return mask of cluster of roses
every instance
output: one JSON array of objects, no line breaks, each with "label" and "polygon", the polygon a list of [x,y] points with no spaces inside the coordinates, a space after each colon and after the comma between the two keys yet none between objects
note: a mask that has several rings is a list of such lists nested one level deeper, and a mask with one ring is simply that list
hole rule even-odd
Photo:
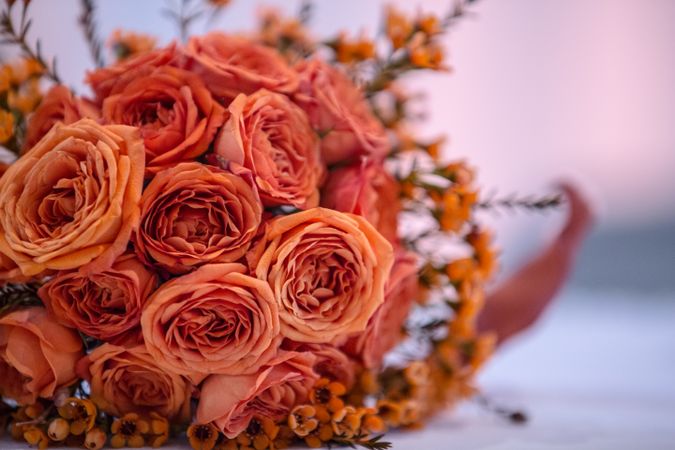
[{"label": "cluster of roses", "polygon": [[[40,281],[39,297],[45,305],[15,310],[0,318],[0,395],[28,405],[82,379],[89,381],[91,398],[103,412],[116,416],[156,413],[171,420],[212,424],[229,438],[236,437],[256,417],[278,420],[307,400],[311,388],[322,375],[352,386],[357,367],[378,368],[385,353],[401,339],[401,328],[417,290],[416,256],[403,250],[397,238],[398,184],[382,166],[389,150],[387,133],[370,109],[362,92],[341,70],[315,57],[291,66],[278,52],[242,37],[215,33],[191,38],[185,46],[173,44],[87,74],[94,98],[76,98],[65,86],[53,86],[29,121],[24,154],[0,178],[0,282]],[[80,333],[95,343],[85,352]],[[196,411],[191,411],[192,399],[198,399]]]}]

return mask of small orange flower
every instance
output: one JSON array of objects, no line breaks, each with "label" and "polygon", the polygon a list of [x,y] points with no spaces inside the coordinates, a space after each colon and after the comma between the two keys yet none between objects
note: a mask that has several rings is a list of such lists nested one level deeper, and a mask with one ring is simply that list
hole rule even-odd
[{"label": "small orange flower", "polygon": [[437,44],[433,42],[428,42],[425,34],[421,32],[416,32],[410,40],[407,46],[410,61],[414,66],[435,70],[444,70],[443,62],[444,56],[442,48]]},{"label": "small orange flower", "polygon": [[356,436],[360,433],[362,415],[352,406],[345,406],[333,415],[332,423],[333,431],[339,438],[350,439]]},{"label": "small orange flower", "polygon": [[437,213],[442,231],[458,232],[461,228],[471,216],[472,208],[477,199],[477,193],[461,185],[453,185],[444,191],[440,198],[432,196],[432,198],[439,206]]},{"label": "small orange flower", "polygon": [[389,401],[391,400],[382,399],[377,402],[377,412],[378,416],[382,418],[386,425],[391,428],[395,428],[401,425],[403,417],[403,412],[401,404],[397,402]]},{"label": "small orange flower", "polygon": [[346,388],[342,383],[336,382],[332,382],[326,378],[322,378],[317,381],[314,387],[309,393],[309,397],[312,403],[326,406],[329,411],[336,412],[344,407],[344,401],[340,398],[346,394]]},{"label": "small orange flower", "polygon": [[14,115],[9,111],[0,108],[0,144],[3,144],[9,141],[14,135]]},{"label": "small orange flower", "polygon": [[111,433],[113,433],[111,440],[111,446],[114,448],[119,448],[127,446],[132,447],[141,447],[145,445],[145,440],[143,435],[150,431],[150,426],[148,422],[140,418],[138,414],[134,413],[128,413],[114,421],[111,427]]},{"label": "small orange flower", "polygon": [[446,274],[452,283],[460,283],[472,279],[475,269],[475,261],[471,258],[461,258],[453,261],[446,266]]},{"label": "small orange flower", "polygon": [[24,431],[23,436],[25,440],[29,445],[38,447],[38,449],[42,450],[46,449],[49,445],[49,439],[46,433],[41,429],[36,426],[30,426]]},{"label": "small orange flower", "polygon": [[293,432],[300,437],[305,437],[317,428],[320,422],[315,417],[316,409],[310,405],[299,405],[292,410],[288,417],[288,425]]},{"label": "small orange flower", "polygon": [[187,433],[188,440],[193,450],[212,450],[215,446],[219,436],[219,432],[215,426],[209,423],[210,424],[193,424],[188,428]]},{"label": "small orange flower", "polygon": [[381,417],[377,415],[377,410],[374,408],[363,408],[363,414],[361,427],[362,433],[366,434],[379,433],[383,433],[387,429],[386,425],[384,421]]},{"label": "small orange flower", "polygon": [[167,419],[154,412],[150,412],[150,429],[148,437],[150,446],[154,448],[160,447],[168,440],[169,434],[169,423]]},{"label": "small orange flower", "polygon": [[60,416],[70,422],[70,433],[78,436],[92,429],[94,426],[97,414],[97,409],[92,400],[69,397],[63,405],[57,408]]},{"label": "small orange flower", "polygon": [[394,49],[402,48],[410,37],[413,31],[413,25],[409,19],[399,10],[391,6],[386,9],[385,15],[386,19],[385,26],[385,31],[387,36],[391,42]]},{"label": "small orange flower", "polygon": [[359,384],[364,393],[369,394],[373,394],[377,392],[380,388],[376,373],[371,370],[364,370],[359,377]]},{"label": "small orange flower", "polygon": [[251,420],[247,428],[234,439],[225,439],[215,447],[218,450],[272,450],[284,448],[292,441],[294,434],[286,428],[282,428],[269,418],[265,417],[257,417]]},{"label": "small orange flower", "polygon": [[12,82],[12,66],[8,64],[3,64],[0,68],[0,95],[6,92],[11,88]]},{"label": "small orange flower", "polygon": [[424,151],[434,160],[439,160],[441,150],[446,140],[445,135],[439,138],[424,146],[423,147]]},{"label": "small orange flower", "polygon": [[424,361],[413,361],[404,369],[403,373],[405,378],[407,382],[413,386],[424,386],[429,383],[430,369],[428,364]]},{"label": "small orange flower", "polygon": [[346,33],[342,33],[332,44],[332,46],[335,51],[337,61],[344,64],[364,61],[373,58],[375,55],[375,45],[373,41],[364,36],[351,40],[347,37]]},{"label": "small orange flower", "polygon": [[260,19],[259,40],[266,45],[277,48],[288,56],[300,56],[294,53],[304,54],[309,53],[313,50],[314,44],[312,39],[309,35],[307,29],[303,25],[300,20],[294,17],[283,17],[276,9],[270,8],[266,8],[261,11]]},{"label": "small orange flower", "polygon": [[442,29],[440,21],[438,17],[432,14],[423,15],[417,19],[416,23],[416,27],[429,36],[432,36],[442,32]]},{"label": "small orange flower", "polygon": [[451,375],[458,370],[462,363],[462,358],[457,346],[453,344],[450,340],[446,339],[436,345],[434,354],[441,365],[442,369],[447,373]]},{"label": "small orange flower", "polygon": [[147,53],[155,49],[157,41],[155,37],[146,34],[124,31],[118,29],[113,32],[108,41],[108,45],[114,54],[118,62],[122,61],[141,54]]},{"label": "small orange flower", "polygon": [[40,80],[36,78],[31,78],[26,81],[16,90],[11,90],[8,95],[7,103],[11,109],[19,111],[23,114],[26,115],[34,111],[37,107],[42,99],[42,91],[40,87]]},{"label": "small orange flower", "polygon": [[492,246],[492,237],[490,233],[484,230],[480,230],[476,228],[472,232],[467,235],[466,240],[474,248],[474,255],[478,265],[478,271],[484,280],[489,279],[496,269],[497,265],[497,259],[496,254]]},{"label": "small orange flower", "polygon": [[481,336],[476,340],[472,357],[471,358],[470,363],[473,373],[477,372],[478,370],[493,353],[496,345],[496,336],[492,333]]},{"label": "small orange flower", "polygon": [[[29,408],[32,408],[32,404],[31,406],[24,406],[20,407],[15,411],[11,413],[12,420],[11,422],[10,433],[13,439],[18,441],[23,439],[23,434],[27,429],[29,425],[18,425],[31,420],[39,416],[39,413],[33,417],[29,417],[28,412]],[[37,405],[42,406],[39,402]]]},{"label": "small orange flower", "polygon": [[402,402],[401,417],[401,425],[408,426],[416,424],[421,418],[421,406],[419,402],[415,400],[406,400]]}]

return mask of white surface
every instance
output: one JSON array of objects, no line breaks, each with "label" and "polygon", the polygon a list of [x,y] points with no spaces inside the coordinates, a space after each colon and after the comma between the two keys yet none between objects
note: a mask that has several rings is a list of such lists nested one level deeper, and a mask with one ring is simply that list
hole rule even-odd
[{"label": "white surface", "polygon": [[[470,403],[436,417],[424,430],[389,434],[396,450],[556,450],[560,449],[589,450],[675,449],[675,295],[651,297],[613,293],[598,295],[577,292],[566,294],[535,331],[501,350],[481,376],[482,389],[497,404],[526,411],[531,420],[523,426],[511,425]],[[6,441],[0,441],[1,449],[27,448]]]},{"label": "white surface", "polygon": [[675,295],[665,295],[660,298],[640,298],[616,294],[593,296],[577,293],[567,296],[532,334],[513,343],[494,358],[481,377],[481,385],[490,398],[502,405],[521,408],[529,414],[530,422],[523,426],[509,425],[470,405],[463,407],[454,414],[446,414],[431,423],[426,431],[395,436],[396,449],[443,449],[447,448],[493,450],[614,449],[671,449],[675,448],[675,319]]}]

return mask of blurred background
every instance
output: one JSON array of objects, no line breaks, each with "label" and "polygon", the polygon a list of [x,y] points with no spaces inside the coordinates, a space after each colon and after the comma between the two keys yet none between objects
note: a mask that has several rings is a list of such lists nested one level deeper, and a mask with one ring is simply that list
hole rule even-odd
[{"label": "blurred background", "polygon": [[[552,448],[673,448],[675,407],[675,233],[675,0],[478,0],[470,7],[471,15],[458,23],[446,37],[451,73],[416,76],[410,88],[425,92],[429,116],[422,129],[430,136],[447,133],[446,158],[467,158],[479,171],[479,179],[486,193],[547,194],[561,178],[577,180],[595,205],[598,221],[562,298],[529,337],[508,345],[488,367],[481,381],[488,393],[531,409],[535,426],[525,438],[504,430],[508,439],[481,439],[485,447],[466,445],[462,448],[546,448],[552,441],[570,444]],[[58,55],[59,71],[68,84],[85,93],[83,71],[93,66],[76,22],[79,9],[78,0],[33,0],[33,38],[40,36],[45,55]],[[564,217],[564,211],[541,214],[484,214],[484,219],[496,230],[503,255],[503,277],[554,234]],[[98,0],[99,36],[107,36],[117,28],[154,33],[164,44],[175,37],[174,25],[160,14],[164,0]],[[377,33],[384,0],[316,0],[311,26],[318,36],[331,36],[340,31]],[[300,8],[298,0],[236,0],[210,28],[241,32],[252,28],[260,5],[274,6],[291,15]],[[442,13],[452,4],[450,0],[388,0],[412,14],[419,8]],[[401,448],[419,448],[413,438],[401,438]],[[453,426],[459,418],[442,421],[440,427]],[[195,24],[193,33],[207,29],[204,23]]]}]

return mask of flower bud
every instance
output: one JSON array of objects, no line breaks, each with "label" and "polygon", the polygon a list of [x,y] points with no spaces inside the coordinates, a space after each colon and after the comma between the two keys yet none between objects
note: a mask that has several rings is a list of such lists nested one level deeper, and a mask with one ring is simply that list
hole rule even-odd
[{"label": "flower bud", "polygon": [[97,450],[101,449],[105,445],[107,436],[100,428],[96,427],[87,432],[85,439],[85,448],[92,450]]},{"label": "flower bud", "polygon": [[48,435],[50,439],[57,442],[66,439],[69,433],[70,427],[69,422],[62,418],[56,418],[49,423],[48,430]]}]

